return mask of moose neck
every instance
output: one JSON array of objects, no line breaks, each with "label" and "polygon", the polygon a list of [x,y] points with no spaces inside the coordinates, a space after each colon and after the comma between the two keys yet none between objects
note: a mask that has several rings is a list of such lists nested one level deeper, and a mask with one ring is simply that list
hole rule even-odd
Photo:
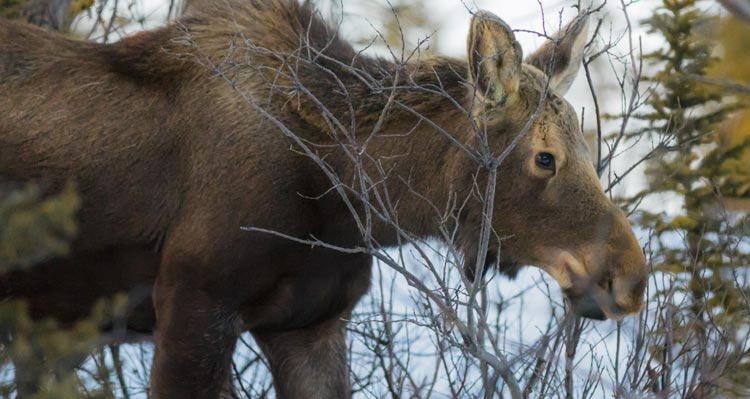
[{"label": "moose neck", "polygon": [[[300,9],[286,10],[257,9],[238,2],[234,6],[248,9],[230,13],[220,8],[197,10],[185,21],[188,47],[184,52],[193,53],[204,63],[227,66],[220,72],[243,92],[253,98],[280,120],[293,126],[304,143],[312,143],[312,152],[322,154],[339,180],[358,193],[352,199],[361,217],[366,213],[362,192],[376,212],[372,213],[372,236],[382,245],[398,245],[396,228],[384,218],[397,223],[401,230],[421,237],[438,235],[439,220],[454,195],[461,201],[468,196],[478,166],[456,143],[472,146],[472,139],[465,62],[444,58],[398,64],[360,54],[321,21],[306,7],[292,1],[283,6]],[[330,176],[322,179],[319,189],[330,192]],[[337,220],[351,220],[351,215],[332,215]],[[352,211],[347,207],[338,207],[344,213]]]},{"label": "moose neck", "polygon": [[[343,145],[332,151],[334,167],[344,183],[349,183],[360,196],[367,189],[366,201],[359,201],[361,216],[368,206],[374,208],[372,234],[377,243],[386,246],[397,245],[399,230],[418,237],[436,237],[441,223],[456,222],[442,220],[452,200],[463,201],[471,190],[473,177],[479,166],[458,144],[471,146],[470,114],[465,110],[467,91],[462,74],[466,68],[464,63],[450,59],[438,58],[432,60],[398,66],[378,60],[364,60],[359,67],[361,71],[372,70],[371,74],[380,73],[379,82],[386,82],[374,89],[354,80],[346,87],[349,91],[363,94],[351,101],[351,108],[330,108],[339,121],[355,121],[347,134],[353,134],[353,140],[341,139],[341,132],[337,132]],[[331,133],[330,124],[323,126],[313,120],[324,132]],[[356,146],[348,144],[356,141]]]}]

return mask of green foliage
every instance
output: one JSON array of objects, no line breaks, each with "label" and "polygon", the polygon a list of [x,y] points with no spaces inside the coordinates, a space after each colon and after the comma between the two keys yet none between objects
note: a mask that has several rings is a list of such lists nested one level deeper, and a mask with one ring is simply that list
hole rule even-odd
[{"label": "green foliage", "polygon": [[[656,89],[649,93],[649,111],[639,116],[649,124],[644,133],[668,143],[672,151],[648,164],[648,188],[632,200],[636,201],[654,193],[670,193],[683,199],[684,206],[680,215],[670,218],[662,214],[641,212],[641,224],[653,231],[658,244],[654,266],[656,270],[684,277],[684,284],[679,285],[688,301],[684,309],[675,309],[672,321],[663,327],[686,347],[683,356],[694,356],[682,367],[699,370],[700,379],[707,375],[703,369],[712,364],[721,364],[721,370],[715,370],[725,384],[723,388],[709,384],[703,385],[698,396],[719,394],[724,397],[735,397],[731,387],[743,386],[750,358],[744,341],[739,332],[750,328],[749,287],[737,277],[737,271],[750,266],[748,209],[730,209],[729,202],[750,198],[750,163],[747,157],[750,146],[750,138],[726,140],[729,121],[746,112],[748,103],[735,96],[728,96],[726,87],[716,83],[710,74],[718,64],[726,63],[712,38],[716,19],[707,18],[696,0],[662,0],[662,6],[645,22],[653,33],[665,38],[667,46],[644,57],[659,69],[647,79],[656,84]],[[666,346],[651,348],[657,359],[666,362],[661,354]],[[663,365],[665,371],[672,365]],[[750,68],[747,62],[742,69]]]},{"label": "green foliage", "polygon": [[[126,296],[118,296],[111,300],[102,300],[95,306],[90,317],[71,326],[60,327],[54,319],[31,320],[25,301],[6,299],[0,302],[0,364],[6,378],[11,364],[14,376],[13,380],[0,381],[0,397],[13,397],[18,394],[25,398],[40,399],[101,399],[114,397],[108,383],[110,372],[103,364],[92,376],[82,380],[77,372],[79,365],[103,344],[98,328],[110,322],[116,317],[121,317],[126,308]],[[75,216],[81,202],[71,184],[56,196],[45,196],[37,186],[28,185],[16,190],[0,189],[0,279],[4,273],[23,272],[48,259],[67,254],[70,248],[69,244],[77,232]]]},{"label": "green foliage", "polygon": [[66,254],[69,249],[69,242],[77,232],[75,220],[75,215],[80,205],[79,199],[71,184],[58,196],[50,198],[42,198],[42,194],[38,186],[29,185],[21,189],[4,196],[0,192],[0,272],[6,272],[10,270],[29,267],[48,258]]},{"label": "green foliage", "polygon": [[72,21],[78,14],[82,12],[90,9],[94,4],[94,0],[72,0],[69,11],[69,17]]},{"label": "green foliage", "polygon": [[750,146],[750,139],[727,146],[722,144],[722,123],[739,111],[743,111],[743,105],[731,97],[727,97],[724,88],[706,83],[707,71],[720,60],[709,51],[717,45],[707,38],[709,22],[697,7],[695,0],[663,0],[663,5],[653,17],[646,21],[652,32],[664,37],[669,46],[645,56],[660,69],[649,79],[660,87],[650,93],[649,104],[651,111],[639,116],[649,123],[646,133],[659,136],[671,143],[672,152],[652,161],[648,167],[649,187],[640,196],[661,192],[678,193],[684,200],[684,214],[669,220],[660,215],[643,213],[643,221],[659,235],[675,231],[686,240],[688,251],[667,256],[664,264],[693,264],[692,268],[739,266],[750,265],[750,257],[737,252],[730,265],[723,255],[728,255],[729,247],[741,239],[745,218],[728,218],[722,208],[725,197],[736,198],[750,198],[750,184],[747,173],[749,167],[742,158]]},{"label": "green foliage", "polygon": [[0,0],[0,17],[4,17],[10,19],[15,19],[20,17],[22,12],[22,7],[26,2],[23,0]]},{"label": "green foliage", "polygon": [[84,384],[76,373],[76,368],[100,345],[97,319],[101,317],[107,304],[102,303],[93,318],[78,322],[71,328],[61,328],[52,320],[34,321],[29,318],[26,306],[23,301],[9,301],[0,304],[0,326],[3,326],[3,334],[10,338],[0,355],[1,364],[12,360],[15,370],[15,380],[12,385],[17,390],[31,393],[31,398],[46,399],[109,398],[113,396],[102,389],[91,391],[84,390]]},{"label": "green foliage", "polygon": [[[727,196],[746,199],[746,203],[750,202],[750,92],[747,88],[750,83],[750,26],[734,18],[721,18],[716,36],[722,50],[724,62],[715,63],[708,69],[708,76],[716,81],[718,86],[733,96],[741,108],[719,127],[720,149],[711,162],[727,179],[723,184],[723,193]],[[722,157],[721,150],[727,155]],[[737,90],[738,86],[745,89]]]}]

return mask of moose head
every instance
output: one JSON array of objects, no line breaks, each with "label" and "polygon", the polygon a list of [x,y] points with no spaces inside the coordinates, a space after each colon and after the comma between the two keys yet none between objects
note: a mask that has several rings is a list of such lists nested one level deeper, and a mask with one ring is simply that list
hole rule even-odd
[{"label": "moose head", "polygon": [[[496,154],[515,145],[499,167],[492,228],[509,236],[501,243],[499,255],[491,252],[487,257],[487,264],[498,258],[500,270],[513,272],[520,265],[537,265],[557,281],[577,314],[594,319],[620,319],[641,309],[647,280],[647,269],[644,255],[623,212],[610,201],[601,186],[579,126],[574,108],[561,96],[568,90],[581,64],[587,33],[587,16],[580,16],[560,31],[553,39],[524,61],[521,48],[509,26],[494,14],[482,11],[473,17],[468,40],[469,79],[473,84],[471,111],[480,130],[485,132]],[[467,266],[472,275],[475,260],[470,255]]]}]

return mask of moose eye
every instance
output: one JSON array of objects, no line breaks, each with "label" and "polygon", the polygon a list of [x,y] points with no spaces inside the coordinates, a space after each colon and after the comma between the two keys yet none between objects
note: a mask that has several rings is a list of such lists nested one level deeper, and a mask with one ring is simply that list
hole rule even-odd
[{"label": "moose eye", "polygon": [[536,155],[536,165],[542,169],[548,170],[554,172],[556,171],[555,160],[553,155],[549,153],[543,152]]}]

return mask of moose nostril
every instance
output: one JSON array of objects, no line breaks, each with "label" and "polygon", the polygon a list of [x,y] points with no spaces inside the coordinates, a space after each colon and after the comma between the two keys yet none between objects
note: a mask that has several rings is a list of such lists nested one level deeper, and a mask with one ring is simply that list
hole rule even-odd
[{"label": "moose nostril", "polygon": [[645,285],[645,281],[641,280],[636,280],[620,277],[615,282],[613,278],[608,279],[608,287],[610,297],[613,301],[612,305],[617,306],[620,312],[629,314],[638,312],[642,308],[643,302],[643,292]]}]

